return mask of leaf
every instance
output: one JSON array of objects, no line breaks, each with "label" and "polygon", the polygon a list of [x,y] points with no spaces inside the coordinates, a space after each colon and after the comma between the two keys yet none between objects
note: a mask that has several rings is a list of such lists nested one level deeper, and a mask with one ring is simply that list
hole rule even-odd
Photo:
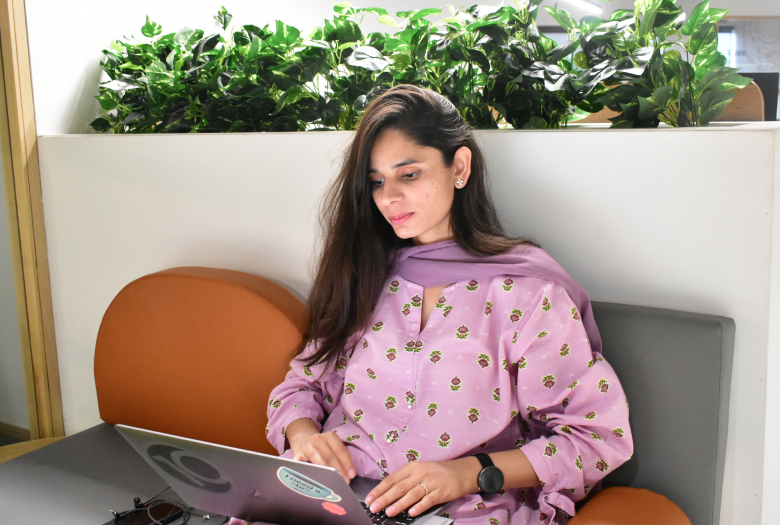
[{"label": "leaf", "polygon": [[174,42],[181,47],[189,50],[192,42],[198,38],[195,37],[196,31],[187,27],[184,27],[176,33],[174,38]]},{"label": "leaf", "polygon": [[490,63],[487,57],[484,53],[479,50],[475,49],[467,49],[467,52],[470,59],[478,64],[480,68],[483,72],[488,72],[490,69]]},{"label": "leaf", "polygon": [[276,31],[270,38],[265,41],[270,47],[286,49],[296,44],[300,37],[300,31],[295,27],[287,25],[276,19]]},{"label": "leaf", "polygon": [[307,91],[301,85],[294,85],[284,92],[280,97],[275,108],[277,113],[283,109],[284,107],[299,101],[304,98],[309,97],[313,98],[317,96]]},{"label": "leaf", "polygon": [[115,91],[109,89],[103,88],[99,89],[100,94],[95,97],[99,102],[102,108],[107,111],[114,109],[118,105],[119,97]]},{"label": "leaf", "polygon": [[698,54],[707,55],[717,50],[717,45],[718,37],[717,28],[714,23],[705,23],[697,28],[691,37],[688,43],[688,52],[695,55]]},{"label": "leaf", "polygon": [[736,92],[732,91],[706,91],[701,97],[699,101],[700,111],[698,121],[700,126],[706,125],[720,116],[725,108],[731,101],[736,96]]},{"label": "leaf", "polygon": [[162,30],[161,25],[154,22],[146,14],[146,22],[142,29],[142,34],[145,36],[150,38],[161,34]]},{"label": "leaf", "polygon": [[574,57],[574,64],[581,69],[586,69],[589,67],[587,62],[587,58],[585,54],[581,51],[576,53]]},{"label": "leaf", "polygon": [[363,46],[355,49],[351,55],[344,60],[349,66],[358,67],[372,71],[378,71],[383,69],[389,65],[389,63],[381,53],[373,47],[367,46]]},{"label": "leaf", "polygon": [[97,118],[88,125],[98,132],[103,132],[107,131],[111,129],[111,125],[109,121],[104,118]]},{"label": "leaf", "polygon": [[167,72],[167,68],[166,64],[158,60],[156,60],[147,68],[147,72],[151,73],[158,72],[166,73]]},{"label": "leaf", "polygon": [[223,5],[216,16],[214,16],[215,21],[216,21],[218,26],[220,26],[224,30],[226,30],[232,20],[232,16]]},{"label": "leaf", "polygon": [[378,17],[377,20],[381,23],[385,25],[391,26],[398,27],[398,25],[396,21],[388,14],[383,14]]},{"label": "leaf", "polygon": [[579,30],[579,26],[567,11],[556,6],[552,7],[544,5],[544,8],[558,24],[569,32],[575,30]]},{"label": "leaf", "polygon": [[247,64],[258,56],[260,51],[262,42],[258,36],[253,34],[252,37],[252,41],[249,47],[249,49],[244,59],[243,63],[246,67]]},{"label": "leaf", "polygon": [[650,120],[655,118],[666,110],[671,102],[672,98],[674,94],[671,86],[666,85],[659,88],[649,97],[638,97],[639,103],[639,113],[638,115],[641,120]]},{"label": "leaf", "polygon": [[409,67],[412,63],[412,59],[409,55],[403,54],[395,54],[391,56],[394,62],[393,67],[399,70],[404,70]]},{"label": "leaf", "polygon": [[737,87],[741,88],[746,86],[752,81],[750,78],[744,77],[738,74],[738,68],[716,67],[707,72],[700,80],[697,86],[697,90],[702,93],[708,90],[729,90]]},{"label": "leaf", "polygon": [[362,36],[362,32],[357,24],[349,20],[335,20],[334,22],[337,39],[341,42],[356,42],[360,40]]},{"label": "leaf", "polygon": [[707,12],[709,8],[709,0],[705,0],[695,6],[688,19],[682,27],[681,32],[685,35],[690,36],[703,24],[707,22]]},{"label": "leaf", "polygon": [[637,35],[641,37],[647,36],[655,27],[655,21],[659,10],[662,4],[663,0],[649,0],[638,28]]},{"label": "leaf", "polygon": [[441,9],[433,8],[429,8],[427,9],[422,9],[418,11],[414,12],[414,13],[410,18],[410,20],[418,20],[422,18],[427,16],[441,13]]},{"label": "leaf", "polygon": [[207,52],[215,48],[218,43],[219,43],[220,39],[219,35],[213,35],[209,37],[200,41],[194,49],[193,62],[197,62],[202,53]]},{"label": "leaf", "polygon": [[616,10],[610,15],[609,20],[612,21],[619,21],[634,17],[634,11],[630,10]]},{"label": "leaf", "polygon": [[555,63],[565,57],[569,55],[576,49],[579,47],[579,40],[575,40],[569,41],[561,45],[550,51],[547,61],[551,63]]}]

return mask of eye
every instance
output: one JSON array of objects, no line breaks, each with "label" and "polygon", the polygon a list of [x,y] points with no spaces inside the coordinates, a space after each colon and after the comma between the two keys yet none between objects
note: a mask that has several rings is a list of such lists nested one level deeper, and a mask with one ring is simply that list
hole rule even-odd
[{"label": "eye", "polygon": [[372,188],[378,188],[382,186],[384,182],[384,179],[378,179],[372,181]]},{"label": "eye", "polygon": [[416,171],[418,172],[404,174],[402,177],[403,178],[407,180],[412,180],[416,178],[420,173],[420,171]]}]

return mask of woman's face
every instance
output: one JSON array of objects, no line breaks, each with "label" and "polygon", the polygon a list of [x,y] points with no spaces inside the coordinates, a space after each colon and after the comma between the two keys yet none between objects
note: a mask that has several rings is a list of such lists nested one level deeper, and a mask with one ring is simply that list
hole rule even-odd
[{"label": "woman's face", "polygon": [[404,239],[412,238],[415,245],[432,243],[452,238],[453,234],[450,227],[450,214],[455,192],[467,185],[471,163],[471,150],[464,146],[456,151],[454,161],[450,167],[445,166],[441,152],[437,148],[420,146],[395,129],[390,129],[383,132],[375,141],[371,151],[369,173],[373,186],[373,198],[379,210],[392,226],[397,236]]}]

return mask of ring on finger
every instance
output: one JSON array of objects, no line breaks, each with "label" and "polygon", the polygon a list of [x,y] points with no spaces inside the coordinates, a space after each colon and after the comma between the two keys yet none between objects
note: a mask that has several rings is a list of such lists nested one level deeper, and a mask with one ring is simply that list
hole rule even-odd
[{"label": "ring on finger", "polygon": [[417,486],[423,488],[425,490],[425,494],[426,496],[429,495],[429,491],[428,490],[424,485],[420,483],[421,484],[417,484]]}]

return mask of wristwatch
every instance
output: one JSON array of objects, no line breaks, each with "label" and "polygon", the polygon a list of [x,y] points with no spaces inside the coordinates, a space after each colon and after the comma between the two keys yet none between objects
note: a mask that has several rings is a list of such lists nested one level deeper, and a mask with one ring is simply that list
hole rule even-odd
[{"label": "wristwatch", "polygon": [[488,454],[484,453],[478,453],[473,455],[478,459],[483,468],[478,475],[477,481],[481,493],[489,494],[496,493],[501,489],[504,483],[504,477],[502,471],[494,465]]}]

